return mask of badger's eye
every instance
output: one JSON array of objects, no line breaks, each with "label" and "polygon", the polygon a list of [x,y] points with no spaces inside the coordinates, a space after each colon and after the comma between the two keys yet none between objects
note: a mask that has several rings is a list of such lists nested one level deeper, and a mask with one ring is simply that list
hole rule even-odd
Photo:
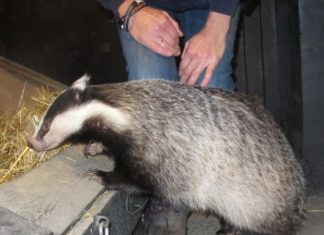
[{"label": "badger's eye", "polygon": [[51,121],[49,120],[45,120],[47,121],[44,121],[42,128],[43,131],[46,132],[49,130],[51,123]]}]

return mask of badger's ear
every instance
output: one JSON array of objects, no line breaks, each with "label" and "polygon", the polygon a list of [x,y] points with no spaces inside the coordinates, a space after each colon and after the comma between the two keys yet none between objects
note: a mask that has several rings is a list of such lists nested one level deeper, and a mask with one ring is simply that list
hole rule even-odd
[{"label": "badger's ear", "polygon": [[84,91],[88,85],[88,84],[90,80],[90,76],[87,74],[84,75],[73,83],[71,87],[74,90],[75,94],[75,98],[74,96],[76,102],[81,102],[83,98],[83,95]]},{"label": "badger's ear", "polygon": [[88,84],[90,80],[90,76],[87,74],[84,75],[73,83],[71,87],[72,88],[82,91],[84,91]]}]

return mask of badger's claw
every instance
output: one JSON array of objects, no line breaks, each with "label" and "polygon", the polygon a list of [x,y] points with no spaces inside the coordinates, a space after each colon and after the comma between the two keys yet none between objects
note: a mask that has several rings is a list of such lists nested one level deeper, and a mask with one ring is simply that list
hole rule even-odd
[{"label": "badger's claw", "polygon": [[111,171],[93,170],[89,170],[84,174],[90,178],[88,179],[94,180],[105,186],[107,189],[112,190],[120,190],[121,187],[119,178],[115,171]]},{"label": "badger's claw", "polygon": [[87,144],[84,150],[84,154],[86,157],[91,156],[95,156],[102,153],[104,151],[104,147],[102,143],[91,140],[90,142],[89,140],[88,146]]},{"label": "badger's claw", "polygon": [[101,184],[103,184],[103,182],[102,178],[97,175],[97,170],[89,170],[85,172],[85,176],[88,178],[90,179],[88,180],[93,180]]}]

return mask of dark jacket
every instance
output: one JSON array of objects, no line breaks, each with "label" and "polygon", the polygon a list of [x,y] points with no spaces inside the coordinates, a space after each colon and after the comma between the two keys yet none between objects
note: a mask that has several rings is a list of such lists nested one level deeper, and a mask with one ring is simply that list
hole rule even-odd
[{"label": "dark jacket", "polygon": [[[233,15],[235,10],[236,6],[240,0],[145,0],[146,4],[153,7],[169,11],[176,12],[182,12],[190,10],[199,9],[203,9],[217,12],[229,15]],[[116,15],[118,6],[124,1],[122,0],[98,0],[106,9],[111,9]]]}]

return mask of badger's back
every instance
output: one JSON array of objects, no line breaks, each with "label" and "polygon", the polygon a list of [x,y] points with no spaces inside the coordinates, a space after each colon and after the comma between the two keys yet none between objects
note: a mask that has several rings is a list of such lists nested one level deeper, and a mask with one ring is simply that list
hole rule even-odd
[{"label": "badger's back", "polygon": [[128,154],[133,156],[122,159],[124,165],[130,168],[135,181],[140,182],[146,180],[153,191],[175,204],[183,203],[194,209],[211,210],[222,215],[235,225],[264,233],[279,234],[289,234],[294,232],[296,225],[300,224],[304,193],[304,178],[300,167],[287,140],[269,114],[262,107],[251,102],[243,96],[239,94],[212,89],[200,89],[181,84],[159,80],[147,80],[118,84],[92,86],[88,88],[88,95],[95,99],[99,99],[131,115],[132,124],[128,133],[132,146]]}]

